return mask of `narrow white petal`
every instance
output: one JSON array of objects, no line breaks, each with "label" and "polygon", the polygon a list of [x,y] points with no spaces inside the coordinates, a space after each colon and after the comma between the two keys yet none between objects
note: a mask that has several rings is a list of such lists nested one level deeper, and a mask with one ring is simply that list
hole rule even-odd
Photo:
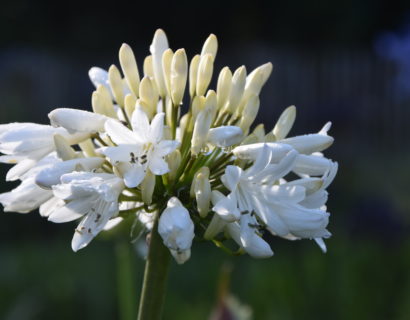
[{"label": "narrow white petal", "polygon": [[133,132],[123,125],[123,124],[118,121],[111,119],[105,122],[105,130],[110,137],[113,142],[117,144],[132,144],[136,142],[136,138]]},{"label": "narrow white petal", "polygon": [[149,141],[153,143],[157,143],[161,140],[163,136],[164,124],[164,120],[165,114],[163,113],[160,113],[156,114],[151,123],[151,125],[149,131]]},{"label": "narrow white petal", "polygon": [[140,142],[145,142],[147,141],[147,137],[149,133],[150,128],[148,116],[146,114],[140,107],[137,107],[134,111],[133,113],[131,122],[133,130],[135,133]]},{"label": "narrow white petal", "polygon": [[169,167],[167,163],[164,159],[158,157],[154,157],[156,158],[150,159],[149,163],[149,167],[152,173],[156,175],[162,175],[168,172],[169,172]]},{"label": "narrow white petal", "polygon": [[228,165],[225,170],[224,174],[221,178],[221,180],[224,184],[230,191],[234,191],[236,189],[237,185],[239,182],[242,175],[242,170],[239,166]]}]

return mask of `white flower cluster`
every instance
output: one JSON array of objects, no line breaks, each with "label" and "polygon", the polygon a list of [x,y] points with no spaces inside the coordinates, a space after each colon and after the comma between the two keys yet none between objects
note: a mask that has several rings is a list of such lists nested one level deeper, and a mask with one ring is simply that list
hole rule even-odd
[{"label": "white flower cluster", "polygon": [[[124,43],[118,53],[122,72],[113,64],[107,71],[96,67],[91,68],[89,76],[96,89],[92,94],[91,101],[93,112],[64,108],[54,110],[49,115],[51,125],[28,123],[16,123],[0,125],[0,162],[14,164],[6,176],[7,181],[21,180],[20,186],[11,191],[0,195],[4,210],[25,213],[39,208],[40,214],[52,222],[61,223],[80,219],[72,241],[72,249],[76,251],[86,246],[102,229],[108,229],[126,219],[136,219],[149,230],[156,228],[178,263],[183,263],[190,257],[192,241],[195,237],[210,240],[224,250],[238,253],[245,252],[254,257],[268,257],[274,254],[262,235],[265,231],[290,240],[306,238],[315,240],[324,252],[326,248],[323,239],[331,236],[327,229],[329,214],[326,209],[327,193],[326,189],[336,175],[337,163],[325,158],[321,152],[332,144],[333,140],[327,133],[330,128],[330,123],[317,133],[287,138],[295,119],[297,109],[292,106],[285,110],[271,131],[265,132],[263,124],[251,129],[259,108],[259,94],[273,69],[269,62],[248,73],[243,65],[233,72],[226,66],[218,75],[216,91],[209,89],[218,45],[215,35],[210,35],[199,54],[189,63],[184,49],[170,50],[165,32],[157,29],[150,50],[151,55],[144,59],[142,79],[132,49]],[[183,104],[184,96],[189,96],[188,103]],[[237,251],[231,246],[236,243]]]}]

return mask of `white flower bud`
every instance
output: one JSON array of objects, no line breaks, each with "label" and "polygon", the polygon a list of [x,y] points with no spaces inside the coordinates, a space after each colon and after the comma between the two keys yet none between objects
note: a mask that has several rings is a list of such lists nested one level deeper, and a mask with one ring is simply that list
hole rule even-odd
[{"label": "white flower bud", "polygon": [[192,121],[195,121],[199,112],[200,112],[204,109],[205,105],[206,98],[203,96],[195,96],[192,102]]},{"label": "white flower bud", "polygon": [[281,140],[285,138],[287,136],[293,125],[296,117],[296,107],[294,106],[290,106],[284,110],[280,116],[273,130],[273,134],[274,134],[277,140]]},{"label": "white flower bud", "polygon": [[232,73],[228,67],[224,67],[221,71],[218,78],[217,85],[217,106],[218,110],[222,109],[222,108],[226,103],[230,94],[231,90],[232,82]]},{"label": "white flower bud", "polygon": [[[167,247],[171,250],[178,263],[184,263],[189,257],[189,252],[187,252],[191,247],[194,236],[194,224],[191,219],[188,211],[175,196],[168,201],[167,208],[162,213],[159,219],[158,231]],[[180,260],[176,257],[182,258]]]},{"label": "white flower bud", "polygon": [[219,127],[210,129],[208,135],[207,139],[209,143],[213,145],[221,148],[225,148],[240,143],[243,138],[243,132],[240,127],[234,126],[221,126]]},{"label": "white flower bud", "polygon": [[184,49],[180,49],[175,52],[172,60],[171,69],[171,93],[173,104],[177,106],[181,104],[184,94],[187,80],[188,70],[188,62],[186,54]]},{"label": "white flower bud", "polygon": [[210,173],[209,168],[205,166],[203,166],[196,172],[195,172],[190,189],[190,196],[191,198],[195,198],[195,191],[197,178],[199,174],[202,174],[208,177],[209,177]]},{"label": "white flower bud", "polygon": [[201,56],[198,68],[196,87],[196,95],[200,95],[198,96],[204,95],[208,87],[212,77],[213,69],[213,58],[211,54],[207,54],[203,56]]},{"label": "white flower bud", "polygon": [[144,203],[150,205],[152,202],[152,197],[155,187],[155,175],[149,170],[147,170],[145,177],[140,186],[141,190],[142,199]]},{"label": "white flower bud", "polygon": [[323,175],[330,170],[333,164],[332,161],[322,156],[312,155],[298,155],[295,162],[294,166],[293,171],[299,174],[306,174],[310,176],[316,176]]},{"label": "white flower bud", "polygon": [[193,134],[191,141],[191,152],[195,155],[197,155],[205,145],[207,136],[211,126],[212,118],[211,110],[205,109],[199,113],[195,122]]},{"label": "white flower bud", "polygon": [[88,139],[84,141],[79,143],[79,146],[86,157],[94,157],[97,155],[95,151],[95,147],[91,139]]},{"label": "white flower bud", "polygon": [[231,114],[235,111],[239,104],[242,98],[245,86],[246,78],[246,69],[243,65],[237,69],[233,75],[232,80],[232,84],[228,101],[224,108],[224,111],[229,113]]},{"label": "white flower bud", "polygon": [[171,89],[170,90],[171,76],[171,65],[173,57],[173,52],[170,48],[163,52],[162,59],[162,68],[164,80],[167,92],[167,95],[170,95]]},{"label": "white flower bud", "polygon": [[111,95],[111,91],[108,79],[108,72],[105,70],[101,68],[97,67],[91,67],[88,73],[91,81],[95,87],[96,88],[101,85],[105,87]]},{"label": "white flower bud", "polygon": [[64,108],[60,108],[54,110],[48,114],[49,119],[52,126],[57,127],[63,127],[70,133],[83,132],[90,133],[103,132],[105,122],[109,119],[105,116],[86,111],[74,109]]},{"label": "white flower bud", "polygon": [[267,146],[271,152],[272,157],[271,159],[271,163],[276,163],[286,156],[287,153],[293,149],[290,145],[279,143],[256,143],[252,144],[242,145],[237,147],[232,151],[234,155],[241,159],[255,161],[258,157],[265,146]]},{"label": "white flower bud", "polygon": [[169,170],[168,174],[169,180],[173,181],[176,177],[176,174],[181,162],[181,154],[179,150],[180,149],[177,149],[168,155],[168,159],[167,160],[170,172]]},{"label": "white flower bud", "polygon": [[163,74],[162,62],[162,58],[163,54],[169,47],[167,38],[163,30],[159,29],[155,32],[152,43],[150,47],[150,51],[152,56],[152,63],[155,82],[160,95],[163,98],[166,94],[166,86]]},{"label": "white flower bud", "polygon": [[206,40],[202,48],[201,55],[202,56],[206,55],[207,54],[211,54],[214,60],[215,58],[217,53],[218,45],[217,37],[213,34],[210,34],[208,38]]},{"label": "white flower bud", "polygon": [[71,147],[67,140],[62,136],[58,134],[55,134],[53,138],[54,138],[54,142],[56,149],[57,154],[60,159],[65,160],[63,161],[68,160],[76,158],[76,154],[75,152]]},{"label": "white flower bud", "polygon": [[144,59],[143,67],[144,77],[154,78],[153,64],[152,60],[152,56],[150,55]]},{"label": "white flower bud", "polygon": [[108,71],[108,77],[112,92],[116,101],[119,106],[123,107],[124,105],[124,94],[123,81],[120,73],[118,69],[115,65],[111,65]]},{"label": "white flower bud", "polygon": [[239,126],[243,131],[246,134],[254,121],[256,117],[259,110],[260,100],[259,102],[259,97],[256,96],[252,94],[245,106],[242,115]]},{"label": "white flower bud", "polygon": [[137,101],[135,95],[131,94],[127,94],[125,97],[124,102],[124,109],[128,118],[131,119],[134,111],[135,110],[136,102]]},{"label": "white flower bud", "polygon": [[246,88],[248,88],[255,85],[253,82],[255,77],[259,74],[258,73],[262,75],[262,81],[259,90],[259,92],[268,79],[271,73],[273,68],[272,63],[269,62],[260,66],[251,72],[247,78],[247,81]]},{"label": "white flower bud", "polygon": [[191,99],[195,96],[197,84],[198,70],[200,59],[200,55],[197,55],[192,58],[189,69],[189,91]]},{"label": "white flower bud", "polygon": [[209,169],[207,174],[200,172],[196,177],[194,192],[195,190],[195,196],[197,204],[197,208],[200,216],[204,219],[206,217],[209,211],[209,207],[211,198],[211,186],[209,180]]},{"label": "white flower bud", "polygon": [[97,88],[98,97],[96,103],[100,103],[102,105],[101,108],[102,109],[104,113],[103,114],[112,118],[117,118],[117,114],[116,114],[112,100],[112,96],[109,89],[103,85],[99,85]]},{"label": "white flower bud", "polygon": [[144,77],[141,82],[140,85],[140,89],[139,93],[140,95],[140,99],[142,102],[147,108],[147,113],[151,119],[156,112],[159,96],[154,82],[149,78],[148,77]]},{"label": "white flower bud", "polygon": [[134,95],[138,97],[139,92],[139,88],[140,78],[138,69],[135,57],[133,51],[129,45],[124,43],[121,47],[119,51],[119,56],[120,64],[129,88]]}]

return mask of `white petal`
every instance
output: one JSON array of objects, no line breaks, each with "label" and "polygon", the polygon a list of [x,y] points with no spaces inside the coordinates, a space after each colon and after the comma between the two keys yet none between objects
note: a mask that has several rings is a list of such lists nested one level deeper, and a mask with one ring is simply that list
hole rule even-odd
[{"label": "white petal", "polygon": [[208,133],[208,137],[207,138],[208,142],[214,145],[222,148],[231,146],[237,144],[241,142],[243,138],[243,133],[241,128],[236,126],[221,126],[219,127],[210,129]]},{"label": "white petal", "polygon": [[212,210],[218,214],[220,218],[227,222],[231,222],[235,221],[239,219],[241,215],[237,207],[237,203],[235,195],[232,193],[225,197],[221,198],[214,206]]},{"label": "white petal", "polygon": [[153,174],[158,175],[162,175],[168,172],[169,172],[169,168],[167,162],[161,158],[157,157],[154,158],[149,160],[149,168]]},{"label": "white petal", "polygon": [[244,145],[234,148],[233,152],[237,157],[242,159],[255,161],[258,157],[260,153],[261,149],[263,149],[266,144],[272,152],[272,157],[271,162],[276,163],[280,161],[292,148],[290,145],[278,143],[256,143],[254,144]]},{"label": "white petal", "polygon": [[165,156],[169,154],[175,150],[179,145],[180,144],[178,141],[172,140],[163,140],[159,142],[155,148],[155,155],[161,157]]},{"label": "white petal", "polygon": [[264,197],[267,202],[272,203],[281,203],[285,202],[292,203],[298,203],[302,201],[305,197],[305,189],[301,186],[291,186],[275,185],[273,186],[262,186],[261,190]]},{"label": "white petal", "polygon": [[333,142],[334,138],[326,135],[320,134],[307,134],[309,135],[304,135],[285,139],[280,141],[283,143],[289,144],[299,152],[305,154],[310,154],[315,152],[319,152],[328,148]]},{"label": "white petal", "polygon": [[160,114],[156,114],[151,123],[150,129],[149,132],[149,141],[153,143],[158,143],[163,137],[164,124],[164,120],[165,114],[163,113],[158,113]]},{"label": "white petal", "polygon": [[105,129],[107,133],[110,137],[113,142],[117,144],[131,144],[136,143],[136,138],[132,131],[130,130],[121,123],[118,121],[111,119],[105,122]]},{"label": "white petal", "polygon": [[141,148],[139,145],[135,144],[122,144],[116,147],[107,147],[102,149],[102,153],[107,156],[112,164],[116,165],[120,162],[126,162],[131,163],[134,159],[134,162],[138,160],[136,159],[140,156],[141,152]]},{"label": "white petal", "polygon": [[104,132],[104,124],[109,118],[105,116],[86,111],[74,109],[63,108],[53,110],[49,115],[48,114],[51,124],[56,127],[58,126],[63,127],[70,133],[81,132],[93,133],[100,132]]},{"label": "white petal", "polygon": [[80,218],[90,210],[91,205],[84,200],[77,201],[73,200],[62,207],[54,211],[48,218],[49,221],[56,223],[63,223],[72,221]]},{"label": "white petal", "polygon": [[92,67],[89,71],[89,77],[91,81],[95,87],[96,89],[99,85],[103,85],[108,89],[110,93],[111,91],[108,79],[108,72],[105,70],[101,68],[97,67]]},{"label": "white petal", "polygon": [[124,182],[126,186],[130,188],[134,188],[138,186],[143,180],[146,174],[146,169],[143,167],[139,165],[131,165],[129,169],[123,173],[124,177]]},{"label": "white petal", "polygon": [[149,132],[150,128],[148,116],[146,114],[140,107],[137,107],[134,111],[132,116],[132,120],[131,121],[133,130],[139,140],[138,141],[143,143],[147,142]]},{"label": "white petal", "polygon": [[239,166],[228,165],[225,170],[224,174],[221,178],[221,180],[226,187],[231,191],[235,191],[238,183],[239,183],[242,174],[242,170]]}]

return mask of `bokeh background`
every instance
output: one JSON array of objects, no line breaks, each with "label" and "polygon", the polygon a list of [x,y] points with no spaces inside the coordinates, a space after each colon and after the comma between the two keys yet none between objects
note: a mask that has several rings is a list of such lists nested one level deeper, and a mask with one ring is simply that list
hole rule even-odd
[{"label": "bokeh background", "polygon": [[[191,260],[183,266],[172,265],[164,319],[208,319],[217,302],[222,270],[230,269],[230,291],[246,314],[250,311],[255,319],[409,319],[410,309],[410,168],[410,5],[409,1],[354,0],[316,1],[170,1],[162,3],[157,1],[112,2],[106,5],[102,2],[63,2],[16,0],[2,3],[0,13],[0,122],[27,121],[47,123],[47,113],[57,107],[76,107],[90,109],[92,86],[87,77],[87,70],[95,65],[107,68],[113,63],[118,64],[117,53],[122,41],[132,45],[141,67],[156,27],[166,30],[173,50],[184,46],[191,57],[200,51],[203,42],[210,32],[217,34],[220,44],[215,71],[227,64],[232,70],[245,63],[248,70],[270,60],[275,70],[261,95],[262,103],[259,119],[269,130],[285,107],[294,104],[298,109],[298,115],[292,134],[316,132],[330,119],[333,123],[331,133],[336,139],[327,156],[340,162],[339,174],[330,189],[329,210],[332,214],[329,228],[333,234],[326,255],[311,241],[290,242],[275,238],[270,239],[276,256],[267,260],[254,260],[246,256],[231,258],[208,243],[195,243]],[[0,320],[41,319],[124,319],[135,311],[143,276],[143,262],[124,235],[102,235],[87,248],[75,254],[69,248],[75,224],[53,225],[34,212],[29,214],[0,213]],[[3,182],[0,187],[3,192],[15,186]],[[3,178],[8,167],[4,165],[0,169]]]}]

